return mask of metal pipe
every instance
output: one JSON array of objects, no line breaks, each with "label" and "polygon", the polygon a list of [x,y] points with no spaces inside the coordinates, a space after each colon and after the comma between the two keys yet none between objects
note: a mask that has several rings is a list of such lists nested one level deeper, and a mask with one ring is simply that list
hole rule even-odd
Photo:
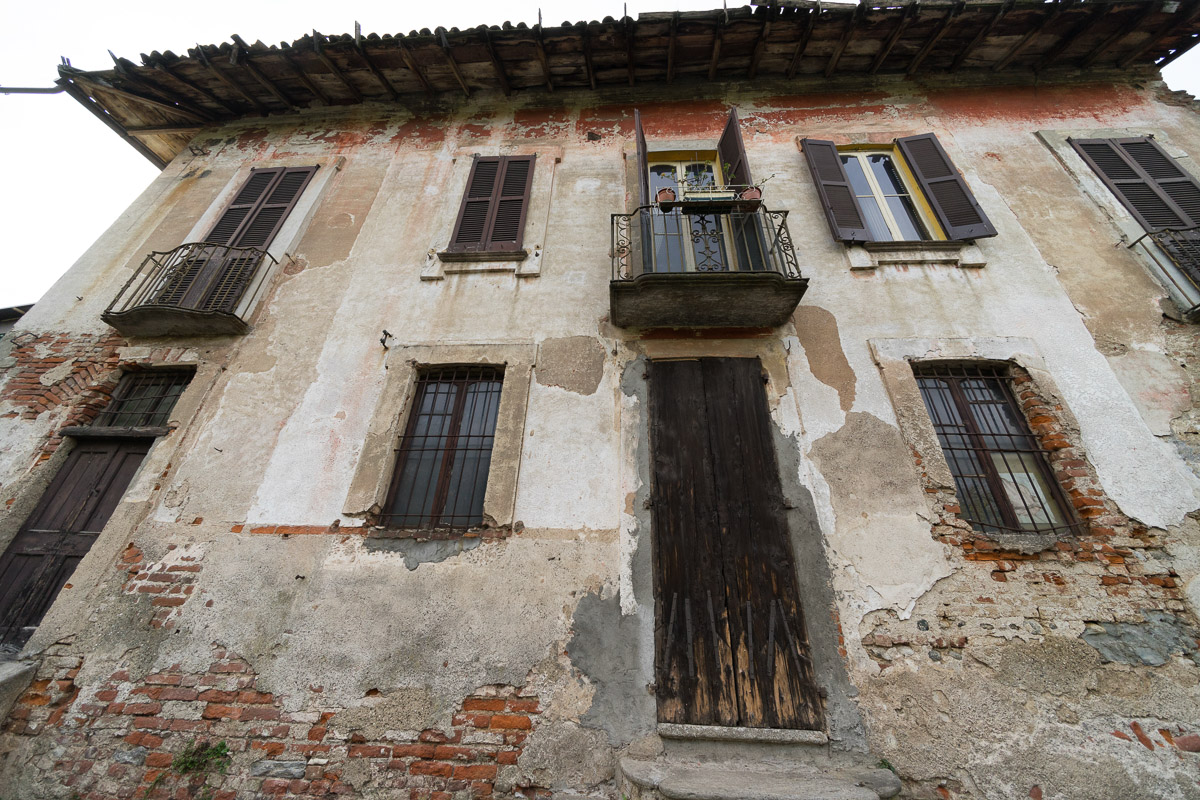
[{"label": "metal pipe", "polygon": [[0,94],[54,94],[63,92],[66,88],[64,84],[52,87],[45,88],[37,87],[10,87],[0,86]]}]

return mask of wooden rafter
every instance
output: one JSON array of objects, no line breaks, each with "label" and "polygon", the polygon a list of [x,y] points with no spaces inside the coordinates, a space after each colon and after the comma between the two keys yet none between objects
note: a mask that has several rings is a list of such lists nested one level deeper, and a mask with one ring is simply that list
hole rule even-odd
[{"label": "wooden rafter", "polygon": [[79,102],[91,113],[160,169],[165,169],[167,162],[137,138],[129,135],[126,131],[113,117],[110,113],[106,113],[101,104],[90,97],[88,92],[83,90],[76,78],[65,76],[60,83],[64,86],[64,90]]},{"label": "wooden rafter", "polygon": [[719,18],[716,23],[709,67],[707,76],[709,81],[715,80],[717,66],[720,55],[724,31],[722,22]]},{"label": "wooden rafter", "polygon": [[197,125],[177,125],[173,126],[144,126],[130,127],[126,129],[127,133],[134,136],[150,136],[184,134],[193,134],[203,129],[203,126]]},{"label": "wooden rafter", "polygon": [[156,59],[150,59],[147,64],[187,89],[203,97],[208,101],[216,105],[230,115],[237,115],[236,111],[209,91],[197,85],[173,71],[164,61]]},{"label": "wooden rafter", "polygon": [[597,86],[592,57],[592,45],[590,33],[585,25],[583,25],[580,32],[585,68],[590,87],[595,90]]},{"label": "wooden rafter", "polygon": [[396,101],[399,97],[398,93],[391,83],[373,61],[362,44],[360,35],[355,37],[354,44],[354,49],[384,91],[392,101]]},{"label": "wooden rafter", "polygon": [[205,118],[177,106],[168,104],[126,89],[117,87],[111,83],[89,79],[94,87],[102,91],[117,95],[146,106],[150,106],[171,113],[186,117],[198,122],[206,122]]},{"label": "wooden rafter", "polygon": [[999,22],[1011,9],[1013,5],[1013,0],[1006,0],[994,13],[968,45],[961,50],[955,58],[950,67],[951,72],[956,71],[971,53],[990,33]]},{"label": "wooden rafter", "polygon": [[1187,14],[1180,14],[1179,18],[1169,19],[1165,22],[1140,45],[1117,62],[1117,66],[1122,69],[1127,67],[1135,60],[1160,43],[1162,39],[1173,34],[1193,21],[1200,13],[1200,0],[1196,0],[1190,5]]},{"label": "wooden rafter", "polygon": [[807,13],[807,18],[799,40],[785,74],[788,79],[793,78],[798,68],[801,59],[811,38],[820,10],[819,8],[808,8]]},{"label": "wooden rafter", "polygon": [[876,74],[910,23],[919,14],[919,2],[911,2],[905,9],[903,15],[894,30],[883,44],[869,67],[869,74]]},{"label": "wooden rafter", "polygon": [[770,32],[774,15],[774,9],[768,9],[764,16],[763,22],[756,39],[749,66],[747,73],[747,78],[752,79],[756,76],[760,61],[762,56],[765,51],[766,39]]},{"label": "wooden rafter", "polygon": [[553,92],[554,88],[551,72],[549,67],[548,60],[543,41],[541,24],[534,27],[534,37],[533,42],[535,46],[538,59],[542,67],[545,83],[548,91]]},{"label": "wooden rafter", "polygon": [[1050,13],[1036,25],[1031,26],[1029,31],[1010,49],[1002,59],[993,66],[993,71],[1000,71],[1006,68],[1025,48],[1035,38],[1042,33],[1055,21],[1059,18],[1064,11],[1074,5],[1073,0],[1066,0],[1055,5]]},{"label": "wooden rafter", "polygon": [[338,79],[351,95],[355,103],[360,103],[364,100],[360,91],[355,87],[341,70],[324,52],[322,45],[323,36],[318,31],[313,30],[312,37],[314,52],[323,65]]},{"label": "wooden rafter", "polygon": [[[512,94],[512,89],[502,64],[496,52],[495,47],[487,30],[483,30],[483,35],[486,48],[488,52],[493,71],[506,97]],[[593,81],[593,88],[595,88],[594,79]]]},{"label": "wooden rafter", "polygon": [[865,6],[860,3],[849,18],[844,32],[828,62],[823,75],[827,78],[832,76],[844,52],[851,41],[861,19]]},{"label": "wooden rafter", "polygon": [[459,69],[448,41],[446,37],[446,29],[439,27],[436,32],[439,38],[442,51],[448,66],[452,74],[468,98],[470,97],[470,91]]},{"label": "wooden rafter", "polygon": [[667,67],[667,80],[668,84],[672,83],[675,77],[676,63],[677,31],[680,12],[677,11],[673,13],[669,27],[669,37]]},{"label": "wooden rafter", "polygon": [[211,120],[215,118],[211,113],[181,98],[173,97],[170,92],[165,90],[155,81],[147,77],[143,78],[134,72],[135,65],[124,59],[120,59],[109,50],[109,54],[115,65],[115,70],[123,83],[136,90],[157,96],[167,107],[186,112],[200,120]]},{"label": "wooden rafter", "polygon": [[211,74],[230,90],[243,98],[261,115],[265,116],[268,112],[264,106],[237,83],[227,76],[209,60],[202,45],[197,44],[196,49],[201,61]]},{"label": "wooden rafter", "polygon": [[242,67],[261,85],[273,96],[282,103],[293,110],[299,110],[299,106],[287,95],[253,63],[249,55],[249,47],[236,33],[230,37],[236,43],[231,53],[231,63]]},{"label": "wooden rafter", "polygon": [[288,54],[282,53],[280,56],[280,61],[296,79],[300,81],[317,99],[320,103],[327,106],[332,104],[329,97],[310,77],[304,69],[296,64]]},{"label": "wooden rafter", "polygon": [[1085,35],[1092,32],[1100,23],[1111,7],[1105,5],[1099,5],[1089,13],[1068,33],[1062,37],[1043,57],[1034,67],[1035,72],[1039,72],[1048,67],[1077,41]]},{"label": "wooden rafter", "polygon": [[406,37],[400,36],[397,42],[400,54],[406,66],[418,79],[427,94],[433,95],[435,90],[433,86],[415,60],[413,53],[407,42]]},{"label": "wooden rafter", "polygon": [[630,86],[635,86],[635,69],[636,65],[634,45],[635,39],[636,23],[629,17],[625,17],[623,21],[624,35],[628,76],[628,82]]}]

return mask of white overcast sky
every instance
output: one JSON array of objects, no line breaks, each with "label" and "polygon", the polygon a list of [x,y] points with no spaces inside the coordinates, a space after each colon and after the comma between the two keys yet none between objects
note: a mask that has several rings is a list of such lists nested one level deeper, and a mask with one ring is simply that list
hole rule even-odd
[{"label": "white overcast sky", "polygon": [[[652,0],[623,3],[616,0],[529,0],[429,2],[377,2],[341,3],[328,0],[209,0],[203,3],[171,3],[130,0],[114,3],[73,0],[3,0],[0,4],[0,28],[5,34],[0,52],[0,86],[52,86],[60,56],[66,56],[78,69],[93,70],[112,67],[106,50],[138,62],[140,53],[167,49],[183,54],[190,45],[225,42],[235,32],[247,41],[290,42],[315,28],[328,35],[351,32],[357,19],[365,32],[404,33],[426,27],[468,27],[506,22],[536,24],[539,7],[546,26],[622,15],[626,6],[631,15],[649,11],[698,10],[720,7],[720,0]],[[0,307],[34,303],[159,173],[155,167],[66,94],[38,96],[0,95],[0,153],[4,153],[3,182],[0,193]],[[1200,46],[1167,68],[1168,85],[1200,95]]]}]

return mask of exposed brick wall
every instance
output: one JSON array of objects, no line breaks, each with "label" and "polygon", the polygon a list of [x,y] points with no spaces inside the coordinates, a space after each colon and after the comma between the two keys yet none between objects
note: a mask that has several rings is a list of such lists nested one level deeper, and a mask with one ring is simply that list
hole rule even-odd
[{"label": "exposed brick wall", "polygon": [[[258,679],[249,663],[235,654],[214,647],[212,663],[202,672],[186,671],[178,664],[136,680],[123,669],[82,689],[76,685],[82,659],[48,655],[32,686],[17,702],[5,729],[5,736],[52,738],[50,753],[24,768],[40,771],[46,781],[59,783],[81,800],[142,799],[207,796],[215,800],[264,797],[351,798],[381,791],[415,800],[455,800],[471,798],[546,798],[550,793],[521,772],[517,762],[543,711],[539,698],[529,690],[511,686],[488,686],[463,699],[448,728],[388,733],[382,740],[337,727],[337,709],[323,705],[320,687],[311,688],[300,712],[286,712],[278,696],[257,689]],[[224,773],[181,774],[172,766],[181,750],[196,742],[226,745],[232,759]],[[366,764],[368,778],[350,781],[345,774],[348,762]]]},{"label": "exposed brick wall", "polygon": [[196,581],[202,568],[200,561],[203,555],[203,546],[188,544],[181,546],[169,545],[167,555],[157,563],[144,563],[142,551],[131,543],[126,548],[119,558],[118,568],[125,568],[129,576],[122,588],[125,593],[151,595],[150,603],[154,611],[149,623],[152,628],[173,627],[172,621],[179,616],[182,606],[195,594],[197,587]]}]

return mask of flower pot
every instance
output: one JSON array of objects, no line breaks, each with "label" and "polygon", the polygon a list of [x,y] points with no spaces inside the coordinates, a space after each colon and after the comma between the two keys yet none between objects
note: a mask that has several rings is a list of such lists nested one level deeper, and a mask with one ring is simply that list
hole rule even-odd
[{"label": "flower pot", "polygon": [[668,202],[674,202],[677,196],[675,190],[670,188],[662,188],[657,193],[656,198],[659,203]]},{"label": "flower pot", "polygon": [[742,190],[739,195],[740,199],[747,200],[760,200],[762,197],[762,189],[753,185]]}]

